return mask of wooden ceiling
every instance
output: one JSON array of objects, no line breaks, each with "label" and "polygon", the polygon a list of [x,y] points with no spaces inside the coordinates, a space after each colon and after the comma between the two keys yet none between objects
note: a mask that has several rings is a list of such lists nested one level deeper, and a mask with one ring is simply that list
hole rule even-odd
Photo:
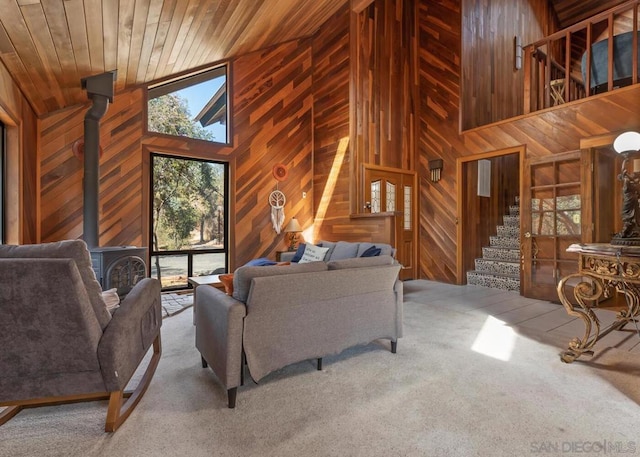
[{"label": "wooden ceiling", "polygon": [[558,19],[560,28],[565,28],[577,23],[599,13],[624,3],[628,0],[549,0],[552,5]]},{"label": "wooden ceiling", "polygon": [[[117,68],[116,90],[152,81],[290,40],[311,35],[349,0],[0,0],[0,58],[38,115],[87,101],[86,94],[80,87],[81,78]],[[549,0],[556,11],[561,27],[566,27],[605,9],[621,4],[625,0]],[[353,11],[359,11],[370,4],[372,0],[351,0]]]},{"label": "wooden ceiling", "polygon": [[116,90],[165,77],[293,39],[311,35],[349,0],[0,0],[0,58],[38,115],[87,101],[86,93],[80,87],[81,78],[117,68]]}]

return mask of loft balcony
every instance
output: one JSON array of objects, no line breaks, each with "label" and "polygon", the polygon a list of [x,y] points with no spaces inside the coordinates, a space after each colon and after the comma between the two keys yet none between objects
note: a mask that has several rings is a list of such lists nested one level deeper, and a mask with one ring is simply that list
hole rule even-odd
[{"label": "loft balcony", "polygon": [[638,28],[638,19],[640,0],[631,0],[523,47],[524,91],[524,114],[529,113],[570,102],[638,83],[639,41]]}]

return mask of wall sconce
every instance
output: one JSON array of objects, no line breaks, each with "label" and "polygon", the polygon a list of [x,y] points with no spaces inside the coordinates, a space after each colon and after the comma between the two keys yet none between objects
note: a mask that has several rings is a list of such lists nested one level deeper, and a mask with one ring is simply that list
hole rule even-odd
[{"label": "wall sconce", "polygon": [[632,173],[627,170],[627,162],[632,154],[640,150],[640,133],[631,131],[623,133],[616,138],[613,144],[615,151],[624,157],[621,168],[621,172],[617,178],[623,182],[622,192],[623,196],[621,211],[623,225],[621,231],[615,234],[611,241],[611,245],[617,245],[640,246],[640,227],[637,222],[640,222],[640,171],[637,169],[635,161]]},{"label": "wall sconce", "polygon": [[441,175],[443,167],[443,161],[444,160],[440,159],[429,160],[428,164],[430,173],[430,177],[432,182],[437,182],[441,179]]},{"label": "wall sconce", "polygon": [[519,36],[515,36],[514,39],[514,66],[516,70],[520,70],[522,67],[523,51],[521,37]]},{"label": "wall sconce", "polygon": [[296,245],[298,236],[297,234],[302,231],[301,227],[294,216],[287,225],[284,230],[289,240],[288,251],[292,251],[296,250]]}]

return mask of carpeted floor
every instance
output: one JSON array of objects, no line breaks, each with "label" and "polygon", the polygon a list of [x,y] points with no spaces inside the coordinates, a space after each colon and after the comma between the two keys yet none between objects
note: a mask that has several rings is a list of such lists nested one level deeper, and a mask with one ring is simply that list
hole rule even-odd
[{"label": "carpeted floor", "polygon": [[[134,413],[115,434],[102,433],[107,405],[103,402],[57,406],[22,411],[0,429],[0,456],[309,456],[426,456],[430,457],[503,456],[563,456],[640,454],[636,421],[640,414],[640,354],[625,349],[604,347],[592,360],[561,364],[558,353],[568,340],[560,333],[546,331],[537,321],[547,321],[559,311],[557,305],[525,299],[514,293],[494,293],[477,286],[456,287],[425,281],[405,282],[405,336],[399,342],[397,355],[390,354],[387,341],[377,342],[324,359],[324,371],[317,372],[313,361],[299,363],[271,374],[258,385],[249,380],[239,391],[236,410],[226,408],[226,394],[209,369],[202,369],[195,346],[191,312],[181,313],[163,321],[163,356],[152,383]],[[551,327],[560,328],[566,321],[552,323]]]}]

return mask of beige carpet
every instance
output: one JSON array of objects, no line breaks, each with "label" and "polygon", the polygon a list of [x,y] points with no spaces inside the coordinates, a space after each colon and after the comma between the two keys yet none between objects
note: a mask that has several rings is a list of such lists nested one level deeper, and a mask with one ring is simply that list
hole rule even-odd
[{"label": "beige carpet", "polygon": [[[195,350],[191,312],[181,313],[163,322],[163,355],[156,376],[135,412],[115,434],[102,433],[107,404],[99,402],[24,410],[0,429],[0,456],[431,456],[585,456],[585,445],[594,452],[594,443],[640,452],[636,420],[640,415],[640,355],[617,349],[603,351],[591,361],[562,364],[557,351],[563,343],[540,332],[504,326],[487,312],[490,297],[481,298],[482,288],[446,286],[425,281],[405,282],[405,337],[400,340],[396,356],[388,352],[388,341],[352,349],[325,359],[323,372],[317,372],[313,362],[302,362],[270,375],[257,385],[250,381],[239,390],[236,410],[226,409],[226,394],[209,369],[201,369],[199,353]],[[498,337],[500,357],[485,355],[486,342]],[[600,451],[595,455],[618,455]],[[503,309],[510,302],[502,297]]]}]

